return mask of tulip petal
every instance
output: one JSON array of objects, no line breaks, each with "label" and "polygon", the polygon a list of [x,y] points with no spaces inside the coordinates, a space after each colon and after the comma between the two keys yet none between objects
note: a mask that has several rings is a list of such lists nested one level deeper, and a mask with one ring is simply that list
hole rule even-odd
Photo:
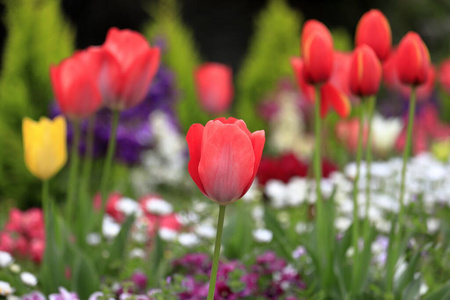
[{"label": "tulip petal", "polygon": [[306,99],[312,103],[314,103],[314,87],[311,85],[307,84],[304,78],[304,64],[301,58],[297,57],[292,57],[290,61],[291,62],[291,66],[294,72],[295,76],[298,86],[301,90]]},{"label": "tulip petal", "polygon": [[255,159],[252,179],[244,190],[240,197],[240,198],[245,195],[245,194],[251,186],[258,170],[260,163],[264,147],[265,141],[265,134],[264,130],[260,130],[260,131],[253,132],[251,135],[251,139],[254,152]]},{"label": "tulip petal", "polygon": [[204,128],[204,126],[200,124],[193,124],[190,128],[186,136],[186,140],[188,144],[190,159],[188,166],[188,170],[190,175],[202,193],[208,196],[206,193],[200,178],[198,169],[201,155],[202,143]]},{"label": "tulip petal", "polygon": [[206,124],[203,139],[201,156],[198,171],[206,192],[212,200],[222,205],[228,204],[238,200],[251,181],[254,173],[255,156],[251,140],[245,132],[236,126],[215,121],[211,121]]},{"label": "tulip petal", "polygon": [[323,86],[321,90],[322,96],[322,101],[326,101],[331,104],[334,109],[338,114],[342,118],[347,118],[350,113],[351,107],[350,102],[347,96],[341,91],[331,84],[328,83]]},{"label": "tulip petal", "polygon": [[[125,107],[121,109],[134,107],[142,101],[147,93],[153,78],[159,66],[160,58],[160,52],[158,48],[153,48],[134,60],[133,64],[123,74],[121,90],[121,101]],[[124,100],[128,101],[126,104]]]}]

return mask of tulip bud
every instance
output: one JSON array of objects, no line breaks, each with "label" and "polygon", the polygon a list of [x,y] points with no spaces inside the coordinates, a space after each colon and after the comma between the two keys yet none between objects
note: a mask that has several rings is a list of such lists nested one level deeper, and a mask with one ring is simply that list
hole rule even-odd
[{"label": "tulip bud", "polygon": [[73,56],[64,60],[57,66],[50,66],[50,73],[51,81],[56,100],[63,114],[72,119],[77,119],[89,117],[99,109],[102,103],[102,97],[100,91],[100,83],[99,79],[103,61],[103,54],[90,47],[89,49],[75,53]]},{"label": "tulip bud", "polygon": [[356,33],[356,47],[365,44],[372,48],[375,53],[380,61],[383,61],[389,54],[391,46],[392,41],[390,24],[387,19],[382,12],[376,9],[372,9],[364,14],[361,18],[357,26]]},{"label": "tulip bud", "polygon": [[206,63],[199,67],[195,72],[195,80],[198,96],[202,107],[208,112],[212,114],[220,114],[226,112],[230,105],[233,97],[233,93],[232,70],[228,66],[217,63]]},{"label": "tulip bud", "polygon": [[396,54],[396,64],[398,77],[401,83],[411,85],[419,85],[424,83],[427,79],[430,62],[430,58],[428,50],[426,46],[418,34],[414,32],[409,32],[400,42]]},{"label": "tulip bud", "polygon": [[447,59],[441,63],[439,70],[439,79],[440,83],[444,89],[446,93],[450,94],[450,59]]},{"label": "tulip bud", "polygon": [[202,193],[208,198],[221,205],[227,205],[240,199],[248,190],[252,184],[259,166],[265,141],[265,134],[263,130],[252,133],[248,130],[244,121],[233,118],[220,118],[213,121],[210,121],[204,126],[200,124],[195,124],[190,127],[186,137],[189,149],[190,161],[189,160],[188,170],[192,178]]},{"label": "tulip bud", "polygon": [[333,42],[331,34],[323,24],[314,20],[309,20],[304,26],[301,39],[302,43],[301,47],[304,65],[304,78],[306,82],[312,84],[323,83],[329,79],[333,70],[334,55],[333,50]]},{"label": "tulip bud", "polygon": [[353,94],[360,96],[368,96],[375,95],[378,91],[380,85],[382,74],[382,70],[380,62],[372,49],[368,45],[363,45],[356,48],[353,54],[352,58],[349,79],[350,77],[350,89]]},{"label": "tulip bud", "polygon": [[37,122],[25,117],[22,125],[25,162],[28,169],[32,174],[42,180],[46,180],[54,176],[65,164],[67,160],[66,131],[66,121],[61,115],[52,120],[43,117]]}]

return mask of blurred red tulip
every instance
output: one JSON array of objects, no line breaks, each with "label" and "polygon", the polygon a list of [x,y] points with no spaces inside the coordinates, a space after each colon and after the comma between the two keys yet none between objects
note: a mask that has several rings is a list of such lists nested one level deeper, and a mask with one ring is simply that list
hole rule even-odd
[{"label": "blurred red tulip", "polygon": [[352,55],[351,53],[347,52],[336,51],[334,55],[334,65],[332,74],[329,83],[333,84],[337,88],[343,92],[350,97],[353,95],[350,91],[350,85],[349,81],[350,81],[349,77]]},{"label": "blurred red tulip", "polygon": [[100,82],[99,80],[102,68],[104,57],[101,53],[93,48],[88,48],[87,50],[79,51],[72,56],[62,61],[59,65],[50,67],[50,72],[51,82],[56,100],[63,114],[72,119],[79,119],[88,117],[97,111],[100,107],[102,103],[102,98],[100,90]]},{"label": "blurred red tulip", "polygon": [[9,233],[7,232],[0,232],[0,251],[4,251],[9,253],[12,254],[14,250],[15,246],[15,243],[13,239]]},{"label": "blurred red tulip", "polygon": [[153,78],[159,66],[160,60],[160,52],[159,48],[151,47],[146,39],[140,33],[129,30],[120,30],[116,28],[111,28],[108,32],[105,42],[101,48],[105,55],[106,62],[103,69],[101,80],[101,89],[105,106],[117,110],[124,110],[135,106],[142,102],[149,88]]},{"label": "blurred red tulip", "polygon": [[334,109],[341,118],[345,118],[349,116],[351,109],[351,105],[349,99],[345,93],[340,90],[330,83],[325,83],[321,88],[321,116],[323,119],[326,115],[330,106]]},{"label": "blurred red tulip", "polygon": [[192,178],[202,193],[210,199],[221,205],[226,205],[238,200],[245,194],[250,187],[254,179],[259,166],[262,153],[265,141],[265,134],[263,130],[252,133],[248,130],[244,121],[233,118],[218,118],[218,119],[210,121],[204,126],[200,124],[195,124],[190,127],[186,137],[189,149],[190,159],[188,167],[189,172]]},{"label": "blurred red tulip", "polygon": [[422,84],[427,80],[430,62],[430,56],[427,48],[418,34],[414,32],[409,32],[401,41],[397,49],[396,58],[396,64],[398,77],[401,83],[416,86]]},{"label": "blurred red tulip", "polygon": [[382,75],[382,70],[380,62],[372,48],[366,45],[362,45],[357,47],[353,52],[349,76],[350,82],[350,89],[353,94],[360,96],[370,96],[374,95],[378,92]]},{"label": "blurred red tulip", "polygon": [[45,241],[43,240],[33,240],[30,245],[30,249],[29,250],[31,259],[36,263],[41,263],[42,261],[45,249]]},{"label": "blurred red tulip", "polygon": [[233,91],[232,72],[231,68],[223,64],[217,63],[205,63],[195,71],[195,80],[197,92],[201,105],[205,111],[211,114],[220,114],[227,111],[231,103],[233,96]]},{"label": "blurred red tulip", "polygon": [[356,33],[355,41],[357,47],[365,44],[372,48],[379,60],[384,61],[389,54],[391,46],[392,41],[390,24],[385,16],[382,12],[377,9],[372,9],[364,14],[361,18],[357,26]]},{"label": "blurred red tulip", "polygon": [[397,74],[396,57],[396,49],[392,49],[390,53],[386,59],[384,60],[382,64],[383,76],[382,75],[384,85],[388,88],[392,90],[397,90],[400,86],[401,85],[398,78]]},{"label": "blurred red tulip", "polygon": [[439,80],[445,92],[450,94],[450,59],[445,59],[441,64],[439,70]]},{"label": "blurred red tulip", "polygon": [[[341,120],[337,123],[336,128],[336,133],[338,140],[340,140],[350,152],[355,153],[357,149],[359,136],[360,120],[357,118],[353,118],[348,120]],[[368,130],[367,124],[364,124],[363,131],[363,145],[365,146],[367,142]]]},{"label": "blurred red tulip", "polygon": [[298,85],[307,100],[313,103],[314,103],[314,86],[311,85],[306,82],[303,75],[304,73],[304,64],[302,59],[298,57],[292,57],[291,60],[291,66],[294,72],[295,77]]},{"label": "blurred red tulip", "polygon": [[325,82],[330,78],[333,68],[334,58],[332,37],[325,25],[315,20],[309,20],[304,24],[301,40],[301,47],[304,66],[304,70],[303,75],[306,82],[310,84],[316,84]]}]

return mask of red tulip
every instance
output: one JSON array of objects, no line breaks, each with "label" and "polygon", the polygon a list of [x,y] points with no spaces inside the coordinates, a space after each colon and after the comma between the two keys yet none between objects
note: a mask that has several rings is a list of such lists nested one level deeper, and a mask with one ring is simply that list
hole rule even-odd
[{"label": "red tulip", "polygon": [[372,9],[364,14],[361,18],[357,26],[356,35],[356,46],[359,46],[365,44],[372,48],[379,59],[382,61],[387,58],[389,54],[391,46],[392,41],[390,24],[387,19],[382,12],[376,9]]},{"label": "red tulip", "polygon": [[56,99],[63,114],[72,119],[86,118],[94,113],[100,108],[102,101],[99,78],[104,57],[101,53],[91,48],[77,52],[71,57],[64,60],[57,66],[50,66],[50,72],[51,82]]},{"label": "red tulip", "polygon": [[353,96],[350,90],[350,86],[349,82],[350,80],[349,76],[352,57],[352,53],[348,52],[344,52],[336,51],[335,54],[335,60],[332,74],[330,80],[328,81],[338,88],[348,96],[350,97]]},{"label": "red tulip", "polygon": [[0,251],[4,251],[9,253],[12,254],[14,250],[15,246],[15,243],[9,232],[0,232]]},{"label": "red tulip", "polygon": [[441,63],[439,70],[439,79],[442,86],[446,92],[450,94],[450,59],[447,59]]},{"label": "red tulip", "polygon": [[334,109],[341,118],[345,118],[349,116],[351,109],[351,105],[349,99],[345,93],[340,90],[330,83],[325,83],[321,88],[321,116],[323,119],[326,115],[330,106]]},{"label": "red tulip", "polygon": [[259,166],[265,141],[265,134],[263,130],[252,133],[248,130],[244,121],[233,118],[220,118],[210,121],[204,126],[200,124],[195,124],[191,126],[187,134],[186,139],[189,147],[190,159],[188,167],[189,172],[193,180],[204,195],[221,205],[226,205],[238,200],[245,194],[250,187],[254,179]]},{"label": "red tulip", "polygon": [[[416,88],[416,93],[417,101],[425,101],[430,99],[433,93],[435,85],[436,77],[436,71],[433,65],[431,64],[430,64],[427,71],[427,78],[425,82],[421,85]],[[400,90],[404,95],[409,97],[409,96],[411,92],[411,86],[409,85],[400,85]]]},{"label": "red tulip", "polygon": [[304,74],[303,74],[305,81],[311,84],[314,84],[326,82],[330,77],[333,69],[334,56],[333,49],[333,42],[331,34],[323,24],[315,20],[307,21],[303,29],[301,41],[302,41],[301,47],[304,65]]},{"label": "red tulip", "polygon": [[372,49],[368,45],[363,45],[356,48],[353,54],[352,58],[349,79],[350,77],[350,89],[353,94],[360,96],[368,96],[375,95],[378,91],[380,85],[382,74],[382,70],[380,62]]},{"label": "red tulip", "polygon": [[[350,152],[356,152],[358,145],[359,135],[360,121],[357,117],[349,120],[343,120],[339,121],[336,125],[336,135],[339,140],[343,143]],[[364,147],[367,143],[368,127],[366,123],[363,128],[363,143]]]},{"label": "red tulip", "polygon": [[[321,104],[321,117],[324,118],[327,114],[330,106],[334,108],[340,117],[344,118],[348,116],[350,112],[351,108],[350,101],[346,94],[336,87],[336,85],[328,82],[321,86],[320,92]],[[294,71],[297,82],[307,100],[313,103],[315,99],[314,92],[314,87],[306,82],[302,75],[304,72],[304,66],[303,62],[300,58],[294,57],[291,60],[291,65]]]},{"label": "red tulip", "polygon": [[382,73],[383,83],[390,89],[394,90],[399,89],[400,85],[401,85],[398,78],[397,74],[396,61],[397,63],[396,56],[396,49],[392,49],[390,53],[387,58],[383,61],[382,67],[383,71]]},{"label": "red tulip", "polygon": [[195,80],[198,97],[203,108],[208,112],[212,114],[220,114],[226,112],[229,107],[233,97],[233,91],[232,72],[231,68],[223,64],[217,63],[206,63],[199,67],[195,72]]},{"label": "red tulip", "polygon": [[396,58],[397,75],[401,83],[411,85],[419,85],[424,83],[427,79],[430,62],[430,56],[427,48],[418,34],[414,32],[409,32],[401,41],[397,49]]},{"label": "red tulip", "polygon": [[146,39],[140,34],[134,31],[128,30],[120,30],[116,28],[111,28],[108,32],[106,40],[101,48],[105,53],[106,61],[101,78],[103,99],[105,106],[117,110],[124,110],[135,106],[142,102],[150,86],[152,80],[159,66],[160,60],[160,51],[158,47],[151,48]]}]

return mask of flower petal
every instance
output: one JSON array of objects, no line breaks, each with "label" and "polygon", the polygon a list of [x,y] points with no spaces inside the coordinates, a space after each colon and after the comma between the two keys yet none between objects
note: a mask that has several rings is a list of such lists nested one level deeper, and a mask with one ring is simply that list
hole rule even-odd
[{"label": "flower petal", "polygon": [[198,168],[201,156],[202,142],[203,138],[204,126],[200,124],[193,124],[190,128],[186,136],[186,140],[188,144],[190,159],[188,166],[188,170],[190,175],[202,193],[208,196],[205,191],[199,175]]}]

